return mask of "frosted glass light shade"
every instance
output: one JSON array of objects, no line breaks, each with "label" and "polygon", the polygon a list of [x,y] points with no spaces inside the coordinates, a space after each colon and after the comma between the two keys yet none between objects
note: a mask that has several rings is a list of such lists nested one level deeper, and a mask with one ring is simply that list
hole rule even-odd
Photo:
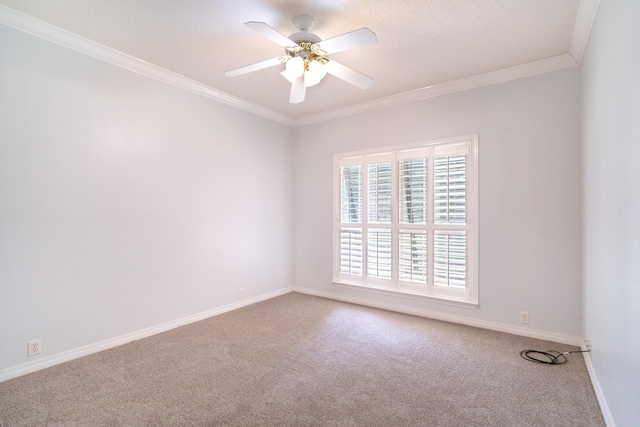
[{"label": "frosted glass light shade", "polygon": [[304,61],[302,57],[297,56],[292,58],[286,62],[286,69],[288,73],[293,76],[298,77],[302,76],[304,72]]},{"label": "frosted glass light shade", "polygon": [[305,72],[304,73],[304,85],[305,87],[309,87],[317,85],[322,80],[316,78],[311,71],[307,71]]},{"label": "frosted glass light shade", "polygon": [[303,75],[304,71],[304,62],[303,58],[297,56],[292,58],[287,61],[285,66],[285,70],[281,72],[281,75],[287,79],[291,84],[295,83],[296,79]]},{"label": "frosted glass light shade", "polygon": [[309,87],[316,85],[326,76],[327,72],[327,67],[319,62],[314,60],[309,63],[308,67],[308,71],[305,71],[304,76],[304,86]]},{"label": "frosted glass light shade", "polygon": [[309,72],[311,72],[316,79],[321,80],[325,77],[328,71],[326,65],[314,60],[309,63]]}]

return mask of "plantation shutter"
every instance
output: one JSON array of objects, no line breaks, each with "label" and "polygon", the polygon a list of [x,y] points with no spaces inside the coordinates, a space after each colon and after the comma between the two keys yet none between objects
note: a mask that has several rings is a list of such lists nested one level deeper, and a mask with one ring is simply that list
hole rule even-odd
[{"label": "plantation shutter", "polygon": [[363,244],[362,227],[354,227],[362,223],[363,184],[362,165],[357,164],[355,165],[347,165],[340,168],[340,215],[342,224],[349,224],[349,227],[345,227],[341,228],[340,237],[340,273],[353,276],[362,276],[363,266]]},{"label": "plantation shutter", "polygon": [[473,304],[477,302],[477,159],[477,137],[461,137],[443,141],[376,151],[369,151],[336,155],[336,190],[334,249],[334,283],[353,285]]},{"label": "plantation shutter", "polygon": [[418,158],[414,159],[400,160],[399,165],[399,188],[400,224],[425,224],[427,219],[427,158]]},{"label": "plantation shutter", "polygon": [[367,270],[368,276],[377,278],[390,280],[392,277],[392,235],[391,230],[369,230],[368,235]]},{"label": "plantation shutter", "polygon": [[390,162],[373,163],[368,165],[368,223],[390,224],[392,213],[392,163]]},{"label": "plantation shutter", "polygon": [[362,261],[363,257],[362,246],[362,231],[358,229],[342,229],[341,234],[341,243],[340,262],[341,272],[348,275],[361,276],[362,274]]},{"label": "plantation shutter", "polygon": [[448,286],[464,288],[466,284],[466,237],[465,232],[450,233],[440,232],[435,232],[434,239],[434,283],[438,286]]},{"label": "plantation shutter", "polygon": [[434,285],[440,288],[444,287],[465,289],[467,282],[467,209],[468,187],[467,183],[468,157],[468,148],[465,144],[449,147],[443,147],[434,154],[434,204],[433,210],[434,224],[433,249],[434,253],[433,276]]},{"label": "plantation shutter", "polygon": [[353,166],[346,166],[341,168],[341,223],[362,223],[362,165],[355,165]]},{"label": "plantation shutter", "polygon": [[423,231],[417,231],[413,232],[400,230],[399,235],[399,279],[403,281],[426,284],[427,280],[427,234]]},{"label": "plantation shutter", "polygon": [[451,155],[436,156],[434,160],[434,220],[435,224],[466,224],[466,156],[462,154]]}]

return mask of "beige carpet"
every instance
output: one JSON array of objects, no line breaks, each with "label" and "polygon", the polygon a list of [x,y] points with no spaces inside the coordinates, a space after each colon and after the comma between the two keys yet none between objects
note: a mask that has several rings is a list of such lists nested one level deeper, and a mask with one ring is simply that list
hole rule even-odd
[{"label": "beige carpet", "polygon": [[581,353],[570,355],[566,365],[542,365],[523,360],[518,353],[526,348],[567,351],[574,347],[369,308],[296,293],[291,293],[184,327],[5,382],[0,384],[0,426],[11,426],[365,426],[605,426]]}]

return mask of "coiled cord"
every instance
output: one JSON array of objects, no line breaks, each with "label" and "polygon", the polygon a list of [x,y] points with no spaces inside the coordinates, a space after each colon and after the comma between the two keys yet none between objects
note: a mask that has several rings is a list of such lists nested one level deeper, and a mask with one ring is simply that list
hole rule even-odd
[{"label": "coiled cord", "polygon": [[534,350],[524,350],[520,352],[521,357],[528,361],[545,364],[563,364],[567,362],[566,354],[579,353],[589,352],[591,350],[579,350],[564,352],[563,353],[553,350],[544,351]]}]

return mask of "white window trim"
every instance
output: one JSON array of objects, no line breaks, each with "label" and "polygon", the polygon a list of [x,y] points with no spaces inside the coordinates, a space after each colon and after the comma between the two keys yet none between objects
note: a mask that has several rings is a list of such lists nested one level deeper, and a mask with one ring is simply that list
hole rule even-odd
[{"label": "white window trim", "polygon": [[[333,223],[333,278],[332,283],[337,286],[396,296],[400,295],[409,298],[470,308],[474,308],[478,306],[478,186],[478,134],[470,134],[461,136],[424,142],[343,153],[334,154],[333,181],[333,210],[334,214]],[[359,164],[359,158],[366,156],[388,154],[392,152],[423,149],[430,149],[440,146],[439,152],[446,146],[450,146],[451,150],[455,151],[454,144],[468,144],[469,155],[467,175],[468,195],[466,230],[468,234],[467,249],[467,286],[463,292],[443,288],[433,287],[431,292],[419,292],[403,289],[385,287],[376,285],[374,280],[367,279],[365,273],[367,268],[363,265],[363,277],[350,280],[340,275],[340,230],[341,226],[340,211],[340,162],[350,158],[349,163]],[[433,204],[432,183],[429,187],[429,228],[433,223]],[[405,228],[393,223],[392,228]],[[393,163],[394,175],[398,166]],[[429,252],[429,256],[433,256],[433,247]],[[362,201],[363,206],[366,202],[366,194]],[[451,230],[455,230],[456,226],[448,226]],[[394,204],[397,199],[394,194]]]}]

